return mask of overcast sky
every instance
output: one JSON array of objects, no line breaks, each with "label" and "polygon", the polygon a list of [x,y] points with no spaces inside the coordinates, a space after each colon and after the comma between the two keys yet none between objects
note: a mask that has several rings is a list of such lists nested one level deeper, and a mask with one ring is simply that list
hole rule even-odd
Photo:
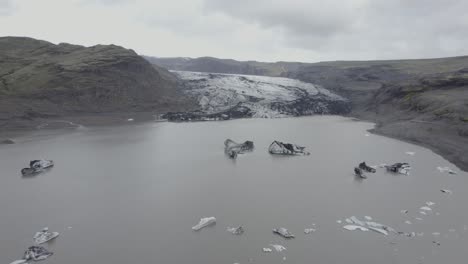
[{"label": "overcast sky", "polygon": [[329,60],[361,60],[438,57],[468,55],[468,0],[183,0],[0,0],[0,36],[26,36],[45,40],[55,43],[65,42],[89,46],[97,44],[115,44],[133,49],[140,54],[162,57],[182,56],[187,57],[210,56],[243,60],[276,61],[300,61],[311,62]]}]

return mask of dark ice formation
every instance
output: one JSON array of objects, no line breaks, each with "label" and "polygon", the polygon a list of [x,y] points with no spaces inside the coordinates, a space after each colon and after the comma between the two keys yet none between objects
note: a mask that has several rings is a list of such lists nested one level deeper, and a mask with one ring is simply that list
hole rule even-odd
[{"label": "dark ice formation", "polygon": [[375,173],[376,171],[376,169],[367,165],[365,162],[363,162],[359,164],[359,168],[362,170],[363,170],[367,172]]},{"label": "dark ice formation", "polygon": [[355,167],[354,170],[355,175],[361,178],[365,179],[368,177],[364,174],[363,170],[357,167]]},{"label": "dark ice formation", "polygon": [[305,147],[299,146],[294,144],[279,142],[281,141],[273,141],[269,147],[269,153],[273,154],[286,155],[310,155],[310,153],[306,151],[305,152]]},{"label": "dark ice formation", "polygon": [[409,164],[407,163],[394,163],[396,164],[390,165],[385,166],[387,170],[388,171],[392,172],[397,173],[408,175],[411,168]]},{"label": "dark ice formation", "polygon": [[44,171],[46,170],[44,169],[50,168],[54,166],[54,164],[52,160],[32,160],[29,165],[31,166],[28,168],[23,168],[21,171],[22,175],[32,175],[40,173]]},{"label": "dark ice formation", "polygon": [[230,139],[226,139],[224,143],[225,147],[225,153],[231,158],[236,158],[238,154],[242,154],[251,151],[253,151],[254,147],[254,143],[251,141],[246,141],[243,143],[237,143],[234,141]]},{"label": "dark ice formation", "polygon": [[296,237],[285,228],[281,227],[280,228],[274,229],[273,228],[273,233],[277,234],[287,239],[295,238]]},{"label": "dark ice formation", "polygon": [[28,248],[24,254],[24,259],[28,261],[30,260],[35,261],[39,261],[44,260],[53,255],[54,254],[43,247],[39,246],[32,246]]}]

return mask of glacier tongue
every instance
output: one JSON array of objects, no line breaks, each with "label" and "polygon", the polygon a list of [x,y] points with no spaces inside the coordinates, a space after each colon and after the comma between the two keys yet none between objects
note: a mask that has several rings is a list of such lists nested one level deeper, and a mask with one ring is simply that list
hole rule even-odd
[{"label": "glacier tongue", "polygon": [[272,118],[292,116],[299,116],[317,114],[342,114],[350,111],[350,104],[348,100],[325,89],[313,84],[287,78],[259,76],[226,74],[173,71],[177,76],[184,81],[184,94],[196,98],[200,107],[199,111],[184,113],[167,113],[162,117],[174,121],[212,120],[253,117],[253,118]]}]

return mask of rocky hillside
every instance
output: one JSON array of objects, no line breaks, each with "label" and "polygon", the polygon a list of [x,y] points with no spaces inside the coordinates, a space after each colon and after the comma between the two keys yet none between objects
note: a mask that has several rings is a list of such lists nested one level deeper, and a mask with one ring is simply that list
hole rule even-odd
[{"label": "rocky hillside", "polygon": [[0,37],[0,127],[5,127],[16,120],[26,120],[42,117],[51,117],[89,113],[99,113],[139,111],[162,111],[183,109],[192,104],[180,96],[180,92],[177,88],[177,79],[167,70],[155,67],[139,56],[132,50],[113,45],[100,45],[89,47],[66,44],[57,45],[44,41],[20,37]]}]

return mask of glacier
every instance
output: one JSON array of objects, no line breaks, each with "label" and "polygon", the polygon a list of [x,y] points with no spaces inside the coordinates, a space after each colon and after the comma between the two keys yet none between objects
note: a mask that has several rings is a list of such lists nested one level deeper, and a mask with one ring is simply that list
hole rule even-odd
[{"label": "glacier", "polygon": [[161,117],[173,121],[185,121],[224,120],[238,118],[275,118],[293,116],[301,116],[317,114],[346,114],[351,110],[350,103],[347,99],[319,86],[293,79],[278,77],[209,73],[181,71],[171,71],[183,81],[183,91],[185,95],[195,99],[199,106],[198,110],[190,112],[168,112]]}]

